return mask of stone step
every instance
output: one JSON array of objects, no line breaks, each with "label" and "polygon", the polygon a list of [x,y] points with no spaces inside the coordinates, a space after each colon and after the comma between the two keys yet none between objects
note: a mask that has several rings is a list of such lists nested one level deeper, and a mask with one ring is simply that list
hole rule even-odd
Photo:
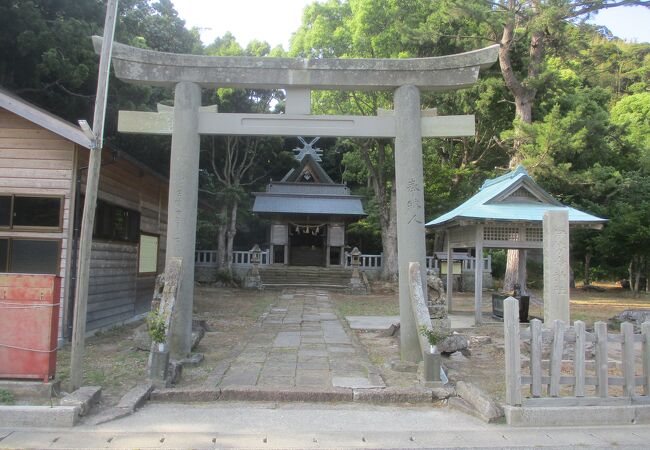
[{"label": "stone step", "polygon": [[349,287],[346,285],[328,284],[318,283],[264,283],[264,288],[269,289],[280,289],[288,287],[307,288],[321,289],[330,290],[344,290]]},{"label": "stone step", "polygon": [[296,266],[271,265],[260,269],[260,275],[263,283],[267,288],[298,287],[310,287],[337,290],[342,290],[347,288],[350,282],[352,271],[348,269],[337,267]]}]

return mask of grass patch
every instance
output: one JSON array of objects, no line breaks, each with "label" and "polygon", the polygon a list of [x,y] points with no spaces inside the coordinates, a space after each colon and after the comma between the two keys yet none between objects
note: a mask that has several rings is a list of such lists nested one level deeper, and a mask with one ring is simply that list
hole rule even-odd
[{"label": "grass patch", "polygon": [[267,310],[270,305],[277,301],[278,292],[234,289],[214,288],[202,288],[195,293],[194,308],[195,314],[205,318],[214,317],[237,317],[255,320],[263,313]]},{"label": "grass patch", "polygon": [[625,310],[632,309],[645,309],[650,308],[650,296],[645,293],[641,293],[637,298],[629,291],[613,286],[603,286],[606,290],[602,292],[584,291],[580,289],[571,290],[570,307],[572,321],[581,320],[590,325],[597,321],[606,321],[610,318],[615,316]]},{"label": "grass patch", "polygon": [[392,316],[399,315],[399,302],[396,294],[381,295],[355,295],[331,294],[335,305],[341,316]]},{"label": "grass patch", "polygon": [[15,404],[15,399],[12,393],[9,391],[5,389],[0,389],[0,404],[5,405],[11,405]]}]

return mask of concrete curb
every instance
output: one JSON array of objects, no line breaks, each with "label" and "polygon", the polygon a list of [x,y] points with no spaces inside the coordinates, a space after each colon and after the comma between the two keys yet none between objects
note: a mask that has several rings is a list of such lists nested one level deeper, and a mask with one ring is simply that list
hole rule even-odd
[{"label": "concrete curb", "polygon": [[4,427],[72,427],[77,423],[80,411],[80,406],[0,406],[0,423]]},{"label": "concrete curb", "polygon": [[354,402],[391,404],[408,403],[430,403],[448,398],[454,391],[446,389],[412,388],[398,388],[392,387],[384,388],[362,389],[339,388],[331,389],[311,389],[305,388],[285,389],[245,386],[229,386],[229,387],[210,389],[165,389],[155,390],[151,393],[150,400],[158,402],[177,402],[182,403],[224,401],[270,401],[293,402]]},{"label": "concrete curb", "polygon": [[[4,405],[0,406],[0,424],[4,426],[27,427],[73,427],[78,421],[80,416],[87,414],[95,404],[97,404],[101,395],[101,387],[95,386],[82,387],[62,398],[59,406],[22,406]],[[49,393],[52,388],[58,384],[51,383],[37,388]],[[17,385],[22,388],[31,384]]]},{"label": "concrete curb", "polygon": [[519,427],[541,427],[564,426],[581,426],[646,424],[650,423],[650,405],[624,405],[620,406],[581,406],[573,407],[569,406],[551,407],[524,407],[504,406],[505,415],[508,425]]},{"label": "concrete curb", "polygon": [[151,383],[146,383],[137,385],[126,393],[120,400],[116,406],[108,409],[94,416],[89,417],[85,423],[89,425],[97,425],[131,415],[149,399],[154,387]]}]

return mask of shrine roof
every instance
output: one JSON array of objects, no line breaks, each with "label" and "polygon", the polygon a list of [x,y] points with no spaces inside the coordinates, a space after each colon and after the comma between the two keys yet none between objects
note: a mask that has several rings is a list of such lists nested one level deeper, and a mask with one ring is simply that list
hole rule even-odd
[{"label": "shrine roof", "polygon": [[447,227],[453,225],[462,220],[481,222],[489,221],[542,222],[545,211],[553,210],[568,210],[569,223],[575,225],[603,225],[607,220],[562,204],[539,186],[528,174],[523,166],[519,166],[515,170],[497,178],[487,180],[476,194],[458,207],[446,213],[427,223],[426,227]]},{"label": "shrine roof", "polygon": [[353,217],[361,217],[366,216],[361,200],[360,196],[344,195],[310,194],[292,193],[282,193],[264,192],[262,193],[254,193],[255,197],[255,201],[252,209],[253,213],[262,214],[293,214],[316,215],[335,215]]},{"label": "shrine roof", "polygon": [[305,154],[300,161],[299,167],[292,169],[286,174],[282,180],[284,182],[296,182],[300,183],[300,177],[307,172],[313,177],[313,180],[320,184],[335,184],[335,183],[318,162],[311,154]]}]

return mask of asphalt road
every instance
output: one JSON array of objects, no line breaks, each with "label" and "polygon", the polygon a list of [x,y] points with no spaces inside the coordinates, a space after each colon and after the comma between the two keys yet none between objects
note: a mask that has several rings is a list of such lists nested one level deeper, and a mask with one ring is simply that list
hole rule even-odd
[{"label": "asphalt road", "polygon": [[217,402],[206,404],[148,404],[134,415],[98,426],[81,425],[66,429],[10,429],[0,428],[0,448],[197,448],[451,448],[503,448],[544,447],[557,448],[578,446],[607,448],[611,447],[650,448],[650,425],[638,425],[603,427],[513,428],[503,424],[487,424],[458,412],[428,407],[407,407],[348,404],[262,403]]}]

